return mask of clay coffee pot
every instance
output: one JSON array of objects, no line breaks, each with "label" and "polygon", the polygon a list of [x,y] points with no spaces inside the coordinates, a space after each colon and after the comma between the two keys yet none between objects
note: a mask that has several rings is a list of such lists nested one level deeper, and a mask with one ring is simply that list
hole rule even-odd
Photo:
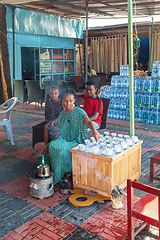
[{"label": "clay coffee pot", "polygon": [[60,183],[60,192],[63,194],[68,194],[71,188],[71,183],[68,178],[71,174],[72,173],[65,173],[63,179],[62,177],[62,181]]}]

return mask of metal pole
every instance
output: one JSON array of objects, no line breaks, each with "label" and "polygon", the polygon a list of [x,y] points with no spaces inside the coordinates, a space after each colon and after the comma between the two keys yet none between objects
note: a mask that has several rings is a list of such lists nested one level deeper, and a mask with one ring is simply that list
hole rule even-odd
[{"label": "metal pole", "polygon": [[132,15],[132,0],[128,0],[128,42],[129,60],[129,94],[130,112],[130,136],[134,136],[135,132],[134,125],[134,99],[133,82],[133,37],[132,32],[133,32]]},{"label": "metal pole", "polygon": [[149,51],[150,49],[149,56],[149,72],[151,72],[151,65],[152,51],[152,45],[153,35],[153,31],[154,21],[152,16],[152,24],[151,35],[150,42]]},{"label": "metal pole", "polygon": [[13,79],[15,79],[15,24],[14,19],[15,11],[15,7],[12,7],[12,20],[13,34]]},{"label": "metal pole", "polygon": [[86,0],[86,30],[85,34],[86,32],[85,37],[85,82],[87,82],[88,78],[88,0]]}]

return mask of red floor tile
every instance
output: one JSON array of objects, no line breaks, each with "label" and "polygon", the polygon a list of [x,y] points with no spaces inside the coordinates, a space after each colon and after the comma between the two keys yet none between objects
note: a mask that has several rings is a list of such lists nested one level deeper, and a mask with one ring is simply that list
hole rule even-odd
[{"label": "red floor tile", "polygon": [[[0,131],[0,139],[2,139],[6,138],[6,134],[5,133]],[[1,129],[0,128],[0,130],[1,130]]]},{"label": "red floor tile", "polygon": [[27,202],[28,202],[33,205],[47,211],[48,210],[66,199],[71,195],[69,194],[65,194],[67,195],[62,194],[58,191],[54,192],[51,196],[43,198],[43,199],[36,198],[31,196],[30,193],[29,184],[30,186],[30,175],[28,174],[26,175],[21,177],[7,183],[0,186],[0,189],[10,194]]},{"label": "red floor tile", "polygon": [[156,132],[152,132],[150,136],[160,137],[160,133]]},{"label": "red floor tile", "polygon": [[0,157],[4,156],[5,155],[7,154],[0,152]]},{"label": "red floor tile", "polygon": [[[112,201],[101,210],[92,217],[90,218],[80,226],[80,227],[89,231],[108,240],[112,240],[110,239],[116,240],[120,239],[120,240],[124,239],[127,235],[127,197],[123,195],[123,201],[122,199],[123,206],[124,207],[120,209],[116,209],[112,208]],[[135,197],[134,201],[136,201],[140,198],[136,197]],[[135,226],[137,226],[139,222],[135,221]]]},{"label": "red floor tile", "polygon": [[151,135],[152,133],[153,132],[140,130],[135,130],[135,134],[147,135]]},{"label": "red floor tile", "polygon": [[155,150],[160,151],[160,144],[158,144],[158,145],[152,148],[152,150]]},{"label": "red floor tile", "polygon": [[78,227],[61,219],[47,212],[45,212],[29,222],[16,229],[12,232],[3,238],[3,240],[9,239],[7,240],[14,239],[16,240],[21,239],[40,239],[45,240],[49,239],[50,240],[52,239],[59,240],[65,237],[71,232]]},{"label": "red floor tile", "polygon": [[150,149],[142,148],[141,149],[141,154],[142,154],[148,151]]},{"label": "red floor tile", "polygon": [[16,157],[23,158],[21,159],[27,160],[32,162],[37,163],[37,157],[40,156],[45,145],[44,143],[40,143],[36,145],[35,144],[34,150],[35,154],[33,155],[32,151],[32,147],[24,149],[21,150],[16,152],[10,154]]},{"label": "red floor tile", "polygon": [[121,240],[125,239],[125,238],[127,235],[127,231],[124,230],[112,224],[113,225],[109,225],[108,228],[104,229],[105,230],[98,235],[109,240],[115,239],[116,240]]},{"label": "red floor tile", "polygon": [[32,139],[32,134],[26,134],[28,135],[24,135],[21,137],[25,137],[31,139]]}]

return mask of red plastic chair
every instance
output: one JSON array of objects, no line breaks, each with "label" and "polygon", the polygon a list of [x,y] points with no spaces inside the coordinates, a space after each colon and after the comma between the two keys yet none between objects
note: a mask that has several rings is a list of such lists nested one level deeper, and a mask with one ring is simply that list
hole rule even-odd
[{"label": "red plastic chair", "polygon": [[[160,190],[140,183],[133,181],[129,178],[127,181],[127,208],[128,228],[128,240],[133,240],[136,235],[145,227],[149,228],[149,224],[155,226],[159,228],[159,234],[160,232]],[[149,193],[140,199],[135,202],[134,201],[134,188]],[[143,221],[135,230],[134,227],[134,218],[138,219],[142,221]],[[160,240],[160,235],[159,238]]]}]

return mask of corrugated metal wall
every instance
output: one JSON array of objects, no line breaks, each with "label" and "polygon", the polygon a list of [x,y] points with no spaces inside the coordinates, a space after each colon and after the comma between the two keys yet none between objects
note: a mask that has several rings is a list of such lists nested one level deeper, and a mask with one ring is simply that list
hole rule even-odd
[{"label": "corrugated metal wall", "polygon": [[[52,36],[43,35],[31,33],[23,32],[16,30],[15,33],[15,78],[18,79],[22,79],[22,67],[21,52],[21,48],[24,47],[35,48],[42,47],[63,48],[73,48],[75,45],[75,38],[58,37]],[[13,40],[12,21],[12,13],[11,8],[7,8],[7,14],[6,18],[8,30],[8,43],[9,57],[10,65],[11,79],[13,79],[13,43],[12,38]]]}]

